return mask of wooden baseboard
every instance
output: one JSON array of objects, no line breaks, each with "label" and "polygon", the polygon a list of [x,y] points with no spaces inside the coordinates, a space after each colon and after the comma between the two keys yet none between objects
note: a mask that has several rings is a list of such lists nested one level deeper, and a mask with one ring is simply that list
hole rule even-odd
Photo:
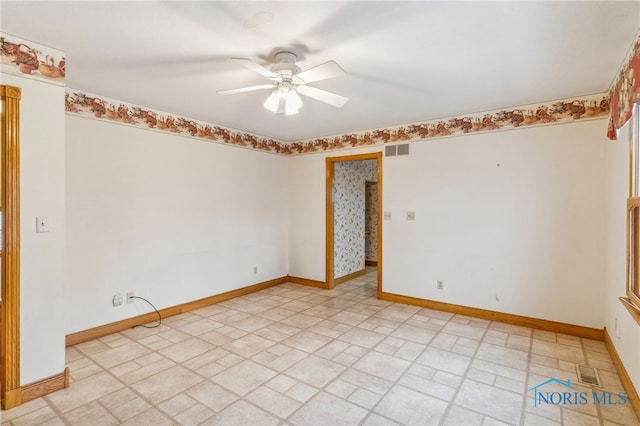
[{"label": "wooden baseboard", "polygon": [[549,331],[602,341],[604,340],[604,331],[599,329],[553,321],[517,315],[447,303],[401,295],[391,293],[381,292],[378,297],[383,300],[413,305],[468,316],[521,326]]},{"label": "wooden baseboard", "polygon": [[[165,318],[211,305],[258,291],[287,282],[289,277],[281,277],[275,279],[252,285],[212,296],[178,305],[159,310],[162,318]],[[72,333],[66,336],[66,346],[71,346],[131,328],[135,326],[149,323],[157,320],[157,315],[154,311],[146,314],[141,315],[78,332]]]},{"label": "wooden baseboard", "polygon": [[372,266],[377,267],[378,263],[377,261],[373,260],[365,260],[365,265],[368,266]]},{"label": "wooden baseboard", "polygon": [[286,277],[288,282],[303,285],[319,288],[326,289],[328,289],[327,283],[322,281],[319,281],[303,278],[292,276],[290,276],[290,275]]},{"label": "wooden baseboard", "polygon": [[365,274],[366,273],[366,269],[361,269],[363,270],[356,271],[347,275],[337,278],[335,278],[334,283],[336,285],[341,284],[348,281],[361,276]]},{"label": "wooden baseboard", "polygon": [[69,369],[67,366],[63,372],[32,383],[21,387],[21,403],[25,403],[32,400],[62,389],[69,387]]},{"label": "wooden baseboard", "polygon": [[623,386],[627,394],[627,397],[638,419],[640,419],[640,399],[637,391],[619,356],[606,327],[604,329],[604,341]]}]

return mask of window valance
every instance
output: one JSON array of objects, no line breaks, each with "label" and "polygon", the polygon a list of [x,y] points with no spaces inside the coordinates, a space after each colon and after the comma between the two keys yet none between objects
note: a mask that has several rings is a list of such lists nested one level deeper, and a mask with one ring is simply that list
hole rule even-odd
[{"label": "window valance", "polygon": [[621,128],[631,117],[633,104],[640,102],[640,33],[635,41],[628,59],[620,71],[610,91],[610,118],[607,136],[612,140],[617,139],[617,130]]}]

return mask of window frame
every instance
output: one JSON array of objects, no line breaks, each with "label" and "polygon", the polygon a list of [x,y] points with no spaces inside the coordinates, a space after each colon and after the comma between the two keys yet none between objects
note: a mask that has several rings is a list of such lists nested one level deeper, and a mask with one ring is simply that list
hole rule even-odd
[{"label": "window frame", "polygon": [[620,297],[621,301],[640,325],[640,104],[634,103],[632,109],[632,114],[629,141],[629,192],[626,204],[626,258],[626,297]]},{"label": "window frame", "polygon": [[636,306],[640,307],[640,197],[630,197],[627,201],[627,282],[626,295]]}]

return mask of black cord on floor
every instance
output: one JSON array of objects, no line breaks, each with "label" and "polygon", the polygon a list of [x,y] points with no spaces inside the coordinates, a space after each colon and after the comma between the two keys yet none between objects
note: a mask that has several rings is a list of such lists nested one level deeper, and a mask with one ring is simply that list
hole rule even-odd
[{"label": "black cord on floor", "polygon": [[144,300],[146,302],[154,309],[158,316],[158,323],[152,326],[144,325],[145,324],[133,326],[133,328],[141,326],[141,327],[150,328],[156,328],[160,326],[162,322],[162,318],[160,313],[154,305],[146,299],[142,297],[136,296],[131,296],[131,298]]}]

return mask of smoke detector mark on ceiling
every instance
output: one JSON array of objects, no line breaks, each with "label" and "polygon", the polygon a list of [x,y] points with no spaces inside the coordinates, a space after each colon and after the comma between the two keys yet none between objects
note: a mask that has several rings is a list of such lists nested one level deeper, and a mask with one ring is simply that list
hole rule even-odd
[{"label": "smoke detector mark on ceiling", "polygon": [[250,29],[271,22],[274,18],[273,14],[269,12],[264,12],[264,11],[256,14],[249,19],[245,20],[243,24],[245,28]]}]

